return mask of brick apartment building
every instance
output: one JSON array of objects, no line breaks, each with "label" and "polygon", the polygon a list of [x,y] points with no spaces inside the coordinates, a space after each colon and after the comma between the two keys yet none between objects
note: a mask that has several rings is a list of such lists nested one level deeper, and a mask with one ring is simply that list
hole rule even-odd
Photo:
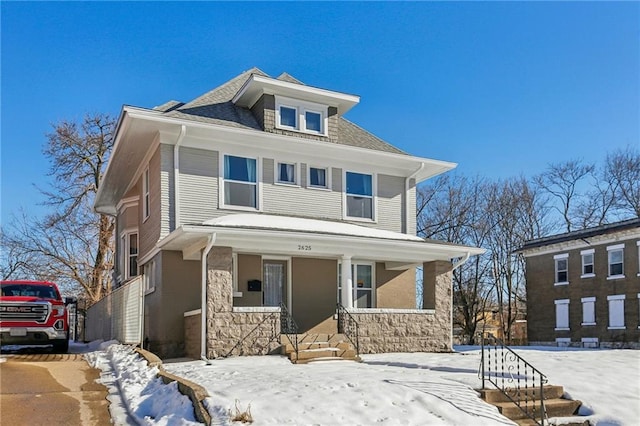
[{"label": "brick apartment building", "polygon": [[640,348],[640,219],[636,218],[606,225],[565,233],[528,241],[521,250],[526,259],[527,317],[529,344],[537,345],[631,348]]}]

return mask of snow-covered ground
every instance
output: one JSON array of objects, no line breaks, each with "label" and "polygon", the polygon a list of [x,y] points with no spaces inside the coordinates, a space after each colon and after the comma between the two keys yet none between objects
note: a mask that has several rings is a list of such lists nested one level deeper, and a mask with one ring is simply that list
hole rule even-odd
[{"label": "snow-covered ground", "polygon": [[[500,415],[495,408],[481,401],[474,390],[480,387],[477,371],[480,360],[480,348],[460,346],[452,354],[402,353],[363,355],[363,363],[341,361],[294,365],[281,356],[239,357],[211,361],[209,365],[202,361],[164,361],[166,370],[204,386],[211,396],[206,402],[215,425],[232,425],[230,414],[249,410],[256,425],[503,425],[512,423]],[[549,377],[549,383],[563,385],[569,397],[583,401],[581,412],[594,425],[640,425],[640,351],[523,347],[516,351]],[[124,404],[137,424],[191,425],[195,422],[188,399],[179,393],[175,385],[164,385],[155,376],[157,370],[149,367],[131,348],[109,342],[98,347],[89,345],[87,357],[90,363],[104,370],[103,380],[123,396]],[[115,409],[115,424],[132,424],[125,414]]]},{"label": "snow-covered ground", "polygon": [[[337,361],[293,366],[286,358],[274,356],[219,359],[207,365],[202,361],[167,363],[165,369],[204,386],[212,396],[207,400],[209,411],[217,414],[218,424],[226,424],[229,410],[235,411],[236,401],[241,410],[249,406],[255,425],[385,425],[487,425],[512,424],[492,407],[481,401],[473,389],[482,387],[477,373],[481,354],[479,348],[457,347],[457,352],[450,354],[418,353],[402,353],[363,355],[363,363]],[[586,414],[593,425],[640,425],[640,351],[543,348],[517,348],[518,353],[547,375],[550,383],[562,385],[570,396],[583,402],[581,414]]]}]

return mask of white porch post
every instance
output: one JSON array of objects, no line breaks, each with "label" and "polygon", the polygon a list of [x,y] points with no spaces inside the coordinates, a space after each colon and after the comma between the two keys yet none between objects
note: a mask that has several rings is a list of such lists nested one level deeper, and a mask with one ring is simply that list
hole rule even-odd
[{"label": "white porch post", "polygon": [[342,257],[341,270],[341,280],[342,278],[341,287],[342,305],[347,308],[353,308],[353,296],[352,273],[352,268],[351,257],[346,255]]}]

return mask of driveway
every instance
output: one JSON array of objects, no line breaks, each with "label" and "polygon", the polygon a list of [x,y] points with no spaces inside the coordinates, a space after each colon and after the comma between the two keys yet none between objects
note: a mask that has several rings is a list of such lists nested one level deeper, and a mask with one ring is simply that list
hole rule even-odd
[{"label": "driveway", "polygon": [[90,367],[80,354],[67,354],[32,353],[9,355],[3,354],[0,361],[0,425],[111,425],[111,419],[108,407],[106,386],[96,383],[101,371]]}]

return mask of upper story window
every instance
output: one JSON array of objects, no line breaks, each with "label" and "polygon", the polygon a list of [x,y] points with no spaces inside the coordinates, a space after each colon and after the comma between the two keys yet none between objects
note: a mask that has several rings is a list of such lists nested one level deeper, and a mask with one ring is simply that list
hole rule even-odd
[{"label": "upper story window", "polygon": [[351,217],[373,219],[373,180],[372,175],[352,172],[346,172],[346,216]]},{"label": "upper story window", "polygon": [[296,185],[298,180],[297,177],[297,168],[296,164],[292,163],[281,162],[277,162],[276,173],[276,182],[283,184]]},{"label": "upper story window", "polygon": [[581,251],[582,265],[582,273],[581,277],[584,278],[591,277],[595,276],[594,269],[594,249],[587,250]]},{"label": "upper story window", "polygon": [[563,254],[556,255],[554,256],[555,266],[555,285],[561,285],[568,284],[568,252]]},{"label": "upper story window", "polygon": [[149,204],[150,199],[149,182],[149,171],[148,167],[144,170],[142,182],[143,202],[143,220],[148,218],[150,214],[150,208]]},{"label": "upper story window", "polygon": [[224,204],[227,206],[233,206],[253,208],[258,209],[257,198],[257,160],[254,158],[248,158],[229,155],[224,155]]},{"label": "upper story window", "polygon": [[608,278],[620,278],[624,277],[624,244],[618,244],[620,245],[611,246],[607,247],[608,257]]},{"label": "upper story window", "polygon": [[121,254],[120,258],[121,262],[121,271],[125,280],[138,275],[138,235],[137,231],[125,231],[121,237]]},{"label": "upper story window", "polygon": [[328,168],[308,167],[308,186],[313,188],[317,188],[328,189],[329,187],[328,172]]},{"label": "upper story window", "polygon": [[327,135],[328,111],[328,107],[325,105],[317,104],[300,100],[276,96],[276,127],[282,129],[291,130],[299,132],[323,135]]}]

